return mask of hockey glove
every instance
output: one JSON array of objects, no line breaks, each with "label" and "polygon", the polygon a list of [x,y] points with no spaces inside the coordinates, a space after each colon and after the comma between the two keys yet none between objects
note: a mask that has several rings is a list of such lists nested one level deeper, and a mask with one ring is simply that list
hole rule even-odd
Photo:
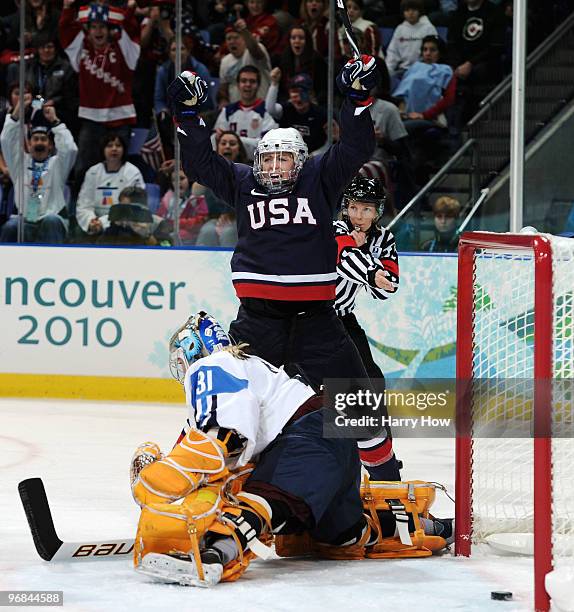
[{"label": "hockey glove", "polygon": [[368,99],[370,90],[378,84],[379,76],[375,58],[368,55],[362,55],[360,59],[348,61],[341,70],[336,80],[338,87],[342,94],[358,102],[363,102]]},{"label": "hockey glove", "polygon": [[188,71],[184,71],[168,86],[167,91],[168,100],[174,116],[196,115],[201,107],[208,97],[208,86],[206,82],[194,72]]}]

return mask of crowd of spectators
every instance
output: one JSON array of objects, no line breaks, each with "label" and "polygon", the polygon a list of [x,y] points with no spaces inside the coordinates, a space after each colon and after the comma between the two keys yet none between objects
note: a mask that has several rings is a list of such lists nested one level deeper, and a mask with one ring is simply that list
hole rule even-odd
[{"label": "crowd of spectators", "polygon": [[[174,0],[3,0],[0,9],[0,242],[14,242],[17,235],[16,211],[23,210],[25,241],[136,244],[233,246],[238,238],[233,211],[204,187],[174,172],[173,126],[165,90],[175,75],[176,50]],[[362,173],[384,179],[390,195],[389,210],[400,210],[456,146],[462,130],[483,96],[502,79],[511,67],[512,0],[346,0],[347,10],[361,50],[376,57],[382,78],[370,110],[376,129],[377,149]],[[183,0],[181,63],[184,68],[199,73],[210,85],[209,99],[202,109],[203,118],[213,131],[213,147],[228,159],[250,164],[259,137],[276,126],[299,129],[313,156],[327,149],[326,101],[329,88],[327,61],[329,30],[327,0]],[[460,204],[440,198],[434,204],[436,239],[410,248],[455,250],[457,241],[448,236],[460,212]],[[569,0],[557,0],[529,7],[529,20],[536,23],[530,45],[538,43],[571,9]],[[334,33],[336,71],[352,54],[342,27]],[[22,115],[27,126],[28,142],[22,177],[19,171],[19,119]],[[20,2],[26,2],[25,57],[20,59]],[[22,104],[18,79],[20,61],[25,61],[25,88]],[[332,131],[335,142],[339,135],[336,115]],[[24,180],[24,202],[20,201],[19,181]],[[175,184],[179,184],[179,202],[175,195]]]}]

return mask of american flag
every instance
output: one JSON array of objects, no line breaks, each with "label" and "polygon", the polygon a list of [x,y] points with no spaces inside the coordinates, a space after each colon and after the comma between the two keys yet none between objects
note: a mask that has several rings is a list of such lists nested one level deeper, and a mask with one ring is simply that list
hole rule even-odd
[{"label": "american flag", "polygon": [[78,19],[80,23],[88,23],[94,21],[99,21],[115,25],[120,25],[124,19],[124,13],[121,8],[106,6],[108,5],[91,4],[89,5],[81,6],[78,12]]},{"label": "american flag", "polygon": [[147,140],[142,146],[140,153],[143,159],[149,166],[155,170],[158,170],[164,160],[164,155],[160,137],[154,126],[149,131]]}]

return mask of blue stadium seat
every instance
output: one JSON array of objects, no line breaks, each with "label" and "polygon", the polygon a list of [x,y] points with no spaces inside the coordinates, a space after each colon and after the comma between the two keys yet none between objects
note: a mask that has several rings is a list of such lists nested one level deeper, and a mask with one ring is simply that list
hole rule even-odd
[{"label": "blue stadium seat", "polygon": [[209,95],[213,102],[215,108],[217,109],[217,95],[219,88],[220,83],[220,79],[216,77],[212,77],[209,83]]},{"label": "blue stadium seat", "polygon": [[0,214],[5,215],[8,219],[11,215],[16,214],[15,202],[14,197],[15,197],[14,190],[13,186],[10,186],[8,194],[4,203],[4,187],[0,185]]},{"label": "blue stadium seat", "polygon": [[444,26],[440,26],[436,27],[438,35],[443,41],[447,42],[448,32],[448,27]]},{"label": "blue stadium seat", "polygon": [[202,29],[200,31],[201,36],[203,39],[205,43],[210,44],[210,33],[208,30]]},{"label": "blue stadium seat", "polygon": [[382,27],[379,30],[381,44],[385,52],[392,38],[394,32],[394,28]]},{"label": "blue stadium seat", "polygon": [[132,128],[130,142],[129,146],[128,155],[139,155],[142,147],[148,137],[149,129],[147,128]]},{"label": "blue stadium seat", "polygon": [[148,200],[148,207],[151,213],[156,213],[159,208],[160,204],[160,188],[158,184],[152,183],[145,183]]}]

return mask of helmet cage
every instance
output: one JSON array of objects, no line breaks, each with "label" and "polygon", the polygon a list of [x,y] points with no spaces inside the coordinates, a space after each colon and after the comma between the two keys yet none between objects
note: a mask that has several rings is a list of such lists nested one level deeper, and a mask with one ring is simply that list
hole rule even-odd
[{"label": "helmet cage", "polygon": [[193,315],[174,333],[169,342],[169,367],[171,375],[182,384],[188,369],[195,361],[227,346],[231,345],[231,340],[217,320],[201,311],[197,315]]},{"label": "helmet cage", "polygon": [[[302,140],[300,144],[295,141],[285,140],[274,141],[263,138],[258,144],[255,154],[253,171],[255,179],[260,185],[266,189],[269,194],[278,194],[289,190],[293,187],[297,180],[302,167],[307,159],[308,155],[307,147]],[[293,168],[288,172],[287,176],[283,176],[279,166],[283,154],[291,154],[294,162]],[[264,171],[263,169],[262,156],[270,153],[280,154],[274,156],[274,165],[272,169]]]}]

